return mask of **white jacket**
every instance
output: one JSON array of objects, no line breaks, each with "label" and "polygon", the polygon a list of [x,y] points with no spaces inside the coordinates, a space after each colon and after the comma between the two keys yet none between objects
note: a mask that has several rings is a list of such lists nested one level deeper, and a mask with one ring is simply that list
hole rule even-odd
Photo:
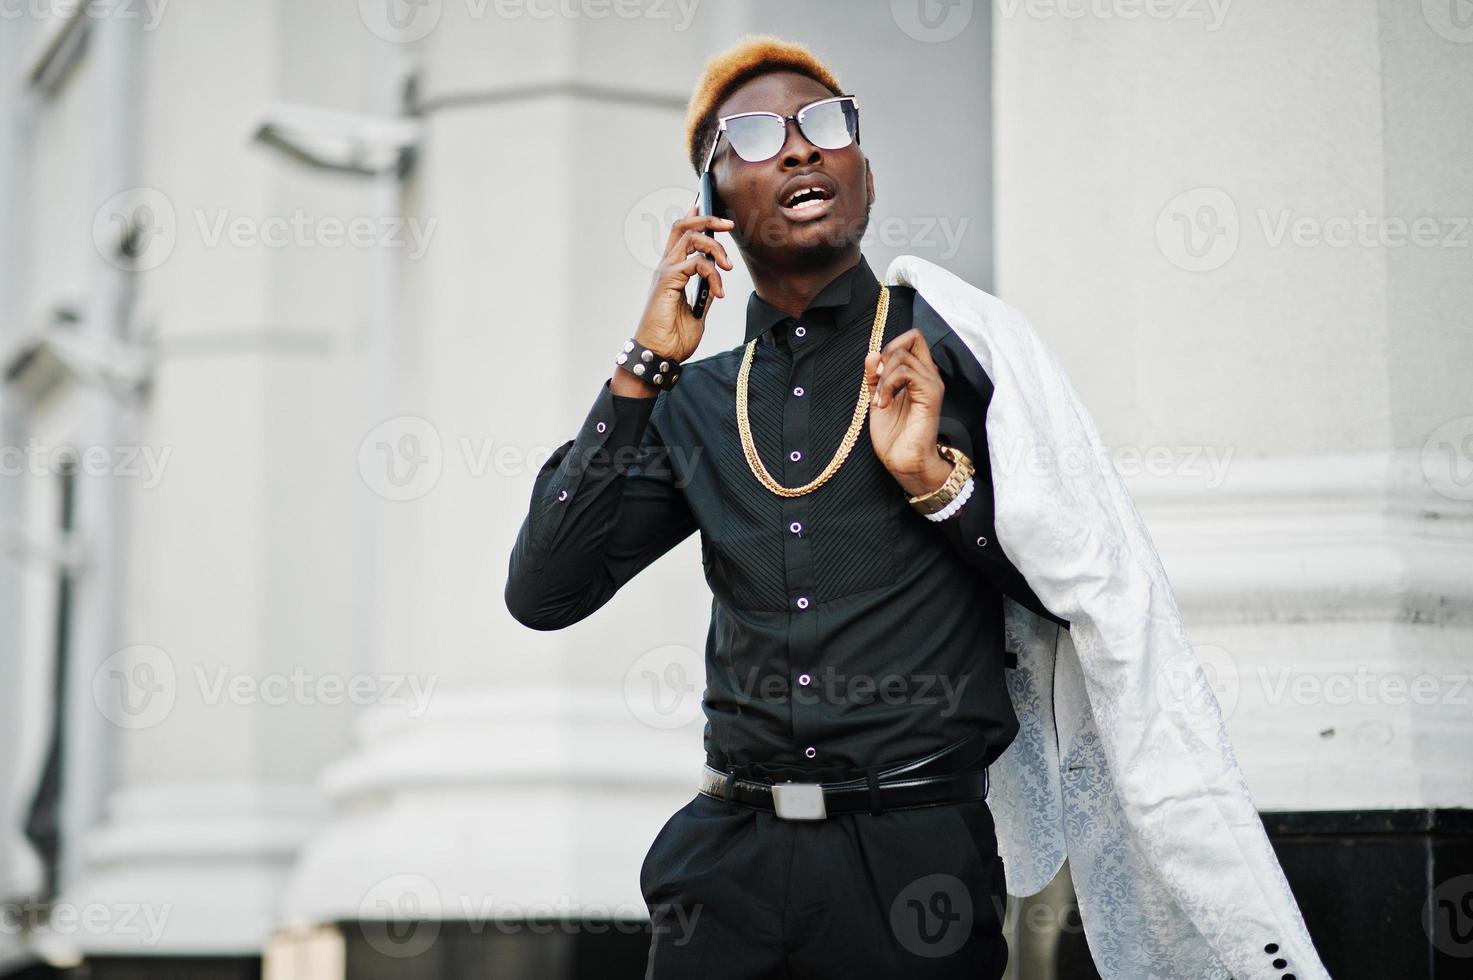
[{"label": "white jacket", "polygon": [[995,385],[985,422],[994,484],[997,542],[1047,608],[1070,623],[1068,631],[1005,598],[1007,644],[1019,663],[1005,673],[1021,730],[991,769],[990,803],[1010,895],[1034,895],[1053,879],[1067,854],[1090,952],[1103,979],[1266,980],[1327,978],[1234,756],[1216,697],[1194,654],[1157,552],[1082,402],[1055,356],[1019,311],[930,262],[903,255],[890,264],[885,282],[913,287],[966,344]]}]

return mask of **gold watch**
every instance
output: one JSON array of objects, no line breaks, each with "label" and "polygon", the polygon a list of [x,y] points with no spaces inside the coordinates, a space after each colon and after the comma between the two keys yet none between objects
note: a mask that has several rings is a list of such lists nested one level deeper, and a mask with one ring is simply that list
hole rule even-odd
[{"label": "gold watch", "polygon": [[927,493],[908,497],[908,502],[923,514],[932,514],[942,509],[956,497],[969,477],[975,472],[972,461],[964,453],[952,446],[938,442],[937,447],[939,454],[954,464],[953,469],[941,486]]}]

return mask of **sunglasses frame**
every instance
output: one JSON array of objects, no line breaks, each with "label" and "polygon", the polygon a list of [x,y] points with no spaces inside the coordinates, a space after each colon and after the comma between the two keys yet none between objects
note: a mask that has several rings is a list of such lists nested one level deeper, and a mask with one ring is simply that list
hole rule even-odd
[{"label": "sunglasses frame", "polygon": [[[837,95],[809,103],[801,107],[796,113],[785,116],[776,112],[760,111],[737,113],[719,117],[717,129],[702,169],[703,173],[709,170],[723,133],[727,133],[727,120],[756,116],[766,116],[779,120],[783,128],[784,140],[773,154],[756,161],[748,161],[737,152],[737,156],[747,162],[761,162],[771,159],[779,153],[786,141],[787,122],[792,119],[798,126],[805,139],[809,138],[802,128],[802,117],[810,110],[818,106],[834,102],[848,101],[852,105],[855,116],[855,127],[850,142],[843,147],[833,148],[840,149],[857,144],[859,139],[858,99],[852,95]],[[726,140],[730,144],[729,133]]]}]

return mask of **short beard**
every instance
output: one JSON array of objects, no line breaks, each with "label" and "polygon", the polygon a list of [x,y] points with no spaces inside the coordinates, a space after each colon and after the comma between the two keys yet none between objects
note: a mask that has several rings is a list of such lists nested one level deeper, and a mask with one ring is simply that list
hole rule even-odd
[{"label": "short beard", "polygon": [[[864,213],[857,223],[839,227],[833,234],[814,244],[799,246],[791,245],[772,255],[773,264],[795,269],[822,268],[850,249],[859,246],[870,222],[873,201],[867,201]],[[738,243],[744,251],[750,249],[750,238],[744,235]]]}]

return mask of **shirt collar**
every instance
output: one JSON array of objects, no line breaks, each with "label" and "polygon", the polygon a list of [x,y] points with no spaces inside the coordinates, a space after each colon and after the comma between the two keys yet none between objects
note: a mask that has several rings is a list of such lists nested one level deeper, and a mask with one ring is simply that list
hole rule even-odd
[{"label": "shirt collar", "polygon": [[[800,319],[818,330],[843,330],[859,322],[867,328],[871,326],[881,287],[863,254],[857,264],[840,273],[823,288],[811,302]],[[794,320],[788,314],[765,301],[754,290],[749,296],[744,344],[759,336],[763,343],[774,343]]]}]

